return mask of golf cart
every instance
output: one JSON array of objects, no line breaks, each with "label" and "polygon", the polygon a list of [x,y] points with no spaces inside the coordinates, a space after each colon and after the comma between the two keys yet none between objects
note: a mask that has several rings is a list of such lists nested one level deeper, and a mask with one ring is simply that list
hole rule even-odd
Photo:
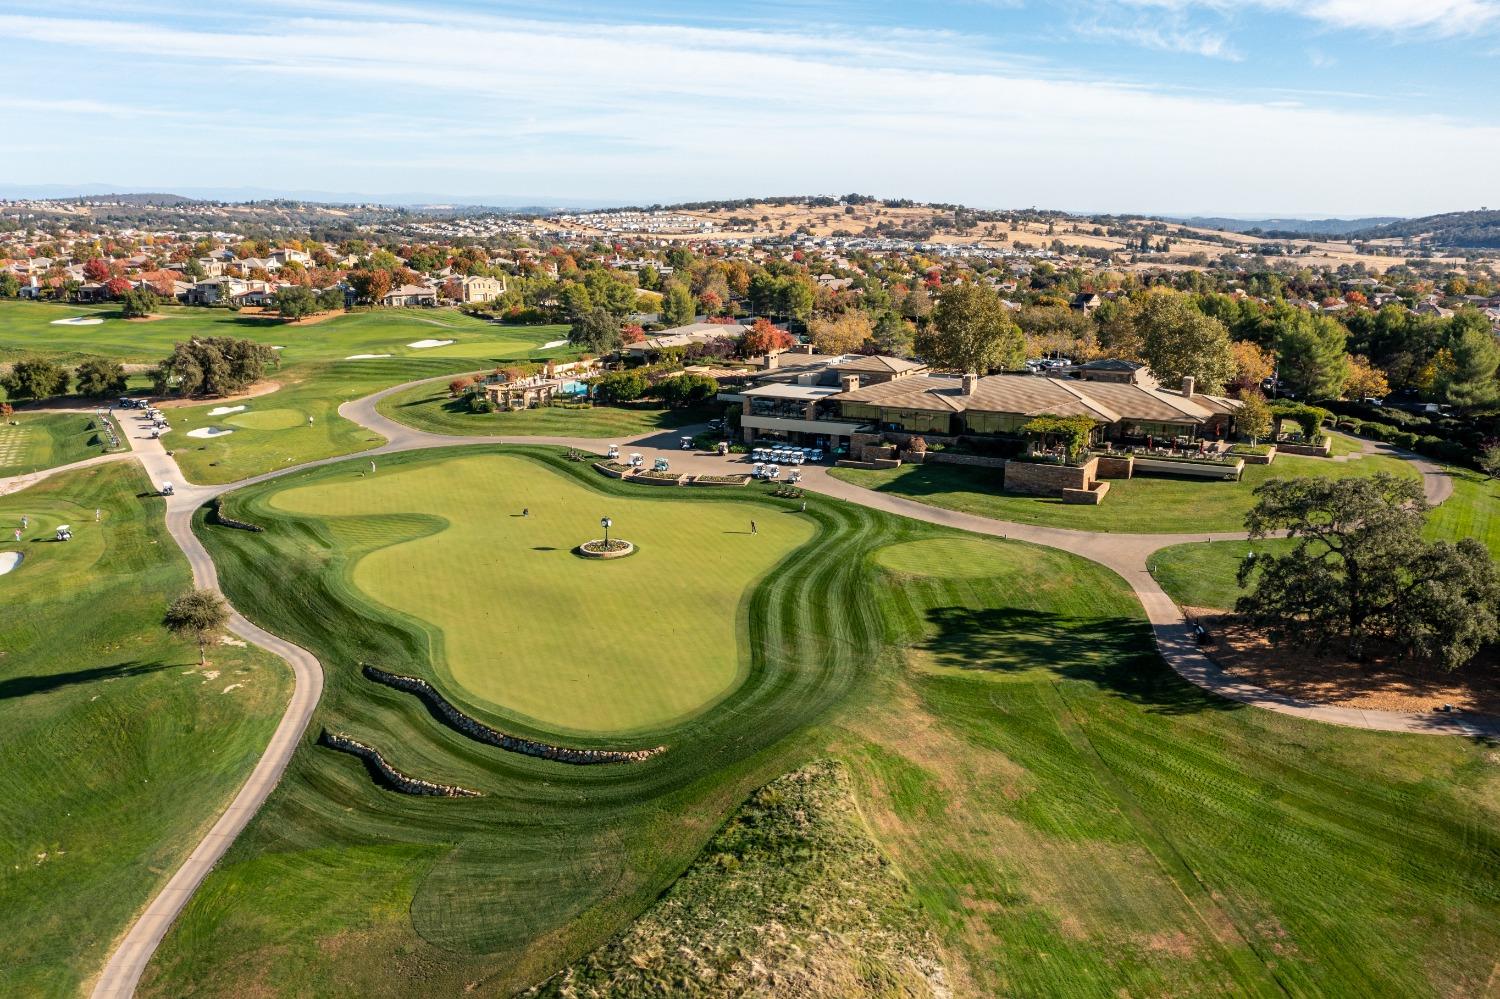
[{"label": "golf cart", "polygon": [[765,477],[769,480],[777,480],[780,476],[781,468],[776,465],[769,466]]},{"label": "golf cart", "polygon": [[682,436],[680,439],[680,446],[681,450],[689,451],[693,449],[693,438],[690,436]]},{"label": "golf cart", "polygon": [[606,457],[613,459],[617,459],[620,455],[620,448],[618,444],[609,444]]},{"label": "golf cart", "polygon": [[661,457],[654,459],[653,470],[657,472],[666,472],[670,471],[668,459]]},{"label": "golf cart", "polygon": [[629,462],[630,466],[638,468],[644,464],[643,456],[639,453],[633,453],[630,455]]},{"label": "golf cart", "polygon": [[169,482],[164,482],[160,490],[160,495],[165,496],[173,496],[175,493],[175,489],[173,483]]},{"label": "golf cart", "polygon": [[54,540],[60,542],[71,541],[72,535],[70,525],[59,525],[56,529]]}]

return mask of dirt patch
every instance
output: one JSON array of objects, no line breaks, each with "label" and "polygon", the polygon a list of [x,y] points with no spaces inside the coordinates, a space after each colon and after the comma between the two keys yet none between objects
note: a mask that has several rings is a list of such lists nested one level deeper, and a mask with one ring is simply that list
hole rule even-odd
[{"label": "dirt patch", "polygon": [[336,311],[321,312],[296,320],[286,323],[286,325],[293,326],[307,326],[314,325],[345,314],[344,310],[334,310]]},{"label": "dirt patch", "polygon": [[123,321],[133,323],[145,323],[163,320],[167,318],[166,316],[154,314],[144,316],[127,318]]},{"label": "dirt patch", "polygon": [[175,399],[168,399],[152,402],[158,409],[183,408],[197,406],[210,402],[228,402],[258,398],[278,391],[284,386],[281,382],[274,380],[264,380],[255,383],[244,392],[232,395],[209,398]]},{"label": "dirt patch", "polygon": [[1329,648],[1321,657],[1310,649],[1285,643],[1275,647],[1259,629],[1252,628],[1235,616],[1217,609],[1183,608],[1190,618],[1198,618],[1213,635],[1214,642],[1203,650],[1230,676],[1308,701],[1369,710],[1405,712],[1431,712],[1447,703],[1461,711],[1500,716],[1500,676],[1493,653],[1485,652],[1467,666],[1450,672],[1433,663],[1398,660],[1395,648],[1376,644],[1368,662],[1351,662],[1339,648]]}]

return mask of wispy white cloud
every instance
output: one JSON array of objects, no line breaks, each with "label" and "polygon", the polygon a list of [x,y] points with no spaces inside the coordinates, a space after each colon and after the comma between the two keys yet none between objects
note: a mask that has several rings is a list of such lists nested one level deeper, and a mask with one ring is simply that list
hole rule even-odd
[{"label": "wispy white cloud", "polygon": [[1419,32],[1442,36],[1458,36],[1482,33],[1500,24],[1500,0],[1122,0],[1127,5],[1175,10],[1205,9],[1227,14],[1248,11],[1283,13],[1313,20],[1333,28],[1396,33]]},{"label": "wispy white cloud", "polygon": [[[982,204],[1108,205],[1122,210],[1417,211],[1482,199],[1487,178],[1463,174],[1444,187],[1435,206],[1427,162],[1490,162],[1500,155],[1500,128],[1438,118],[1186,93],[1107,79],[1071,77],[992,53],[948,32],[732,29],[669,24],[567,22],[426,12],[423,8],[329,0],[310,0],[294,15],[238,13],[211,19],[170,20],[147,13],[112,18],[0,15],[0,61],[9,45],[35,50],[57,65],[45,92],[0,103],[0,124],[56,144],[56,151],[0,164],[18,180],[99,178],[144,184],[334,186],[370,191],[416,189],[667,201],[774,191],[861,190]],[[139,136],[120,92],[94,104],[83,73],[102,61],[118,81],[139,81],[163,113],[189,101],[200,116],[192,128]],[[1347,157],[1372,137],[1421,133],[1425,156],[1376,158],[1350,171]]]}]

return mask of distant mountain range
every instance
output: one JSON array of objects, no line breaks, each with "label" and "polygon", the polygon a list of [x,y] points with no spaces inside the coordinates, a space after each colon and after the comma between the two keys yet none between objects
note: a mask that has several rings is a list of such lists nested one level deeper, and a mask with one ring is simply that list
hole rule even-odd
[{"label": "distant mountain range", "polygon": [[1272,236],[1281,238],[1342,236],[1405,220],[1398,217],[1376,217],[1349,219],[1330,218],[1321,220],[1280,218],[1250,220],[1224,217],[1190,217],[1186,218],[1170,218],[1166,220],[1197,227],[1240,233]]},{"label": "distant mountain range", "polygon": [[1352,237],[1364,239],[1412,238],[1428,241],[1437,246],[1456,248],[1500,248],[1500,211],[1483,209],[1476,211],[1456,212],[1399,221],[1351,233]]},{"label": "distant mountain range", "polygon": [[492,208],[510,211],[546,212],[610,207],[613,202],[595,199],[572,199],[561,201],[555,198],[507,195],[447,195],[428,192],[400,192],[376,194],[311,190],[277,190],[257,188],[179,188],[173,193],[136,193],[121,185],[99,184],[59,185],[0,184],[0,199],[31,199],[64,200],[107,197],[128,203],[168,205],[197,200],[232,202],[280,200],[336,205],[375,204],[397,207],[462,207],[476,209]]}]

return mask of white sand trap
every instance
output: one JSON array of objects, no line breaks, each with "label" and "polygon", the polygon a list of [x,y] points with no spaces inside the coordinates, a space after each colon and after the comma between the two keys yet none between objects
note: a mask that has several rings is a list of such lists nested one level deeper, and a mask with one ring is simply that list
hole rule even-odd
[{"label": "white sand trap", "polygon": [[566,339],[562,340],[557,340],[548,342],[542,345],[541,349],[550,349],[566,345],[569,342]]},{"label": "white sand trap", "polygon": [[444,340],[432,339],[426,339],[407,344],[407,347],[413,349],[425,349],[450,345],[457,341],[449,339]]},{"label": "white sand trap", "polygon": [[99,318],[79,317],[74,317],[51,321],[50,325],[81,326],[89,326],[102,324],[103,320]]},{"label": "white sand trap", "polygon": [[387,358],[393,356],[390,354],[358,354],[346,356],[346,360]]},{"label": "white sand trap", "polygon": [[0,552],[0,575],[4,575],[14,570],[21,562],[23,558],[23,553],[12,551]]},{"label": "white sand trap", "polygon": [[235,406],[223,406],[217,407],[209,411],[208,416],[220,416],[245,411],[247,407],[244,405],[237,405]]},{"label": "white sand trap", "polygon": [[278,351],[286,349],[281,345],[277,345],[270,348],[274,351]]},{"label": "white sand trap", "polygon": [[194,438],[214,438],[235,432],[230,429],[211,427],[204,427],[196,429],[187,432],[186,436]]}]

